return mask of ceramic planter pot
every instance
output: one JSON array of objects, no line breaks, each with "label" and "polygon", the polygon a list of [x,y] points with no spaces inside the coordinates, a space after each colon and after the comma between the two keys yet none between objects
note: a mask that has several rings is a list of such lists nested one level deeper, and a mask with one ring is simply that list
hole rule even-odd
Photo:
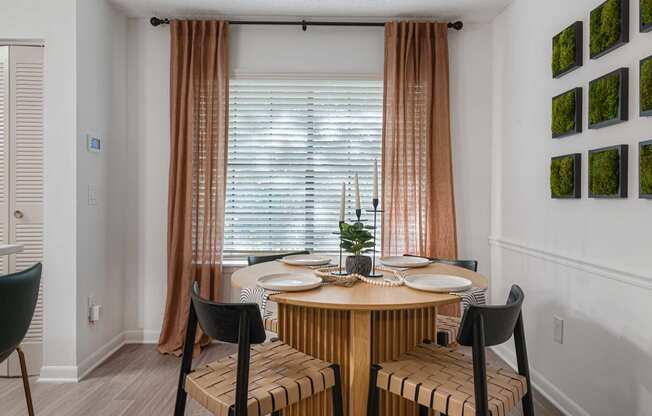
[{"label": "ceramic planter pot", "polygon": [[351,274],[357,274],[365,276],[368,276],[371,271],[372,265],[372,259],[367,256],[360,255],[358,256],[351,256],[347,257],[346,262],[346,271]]}]

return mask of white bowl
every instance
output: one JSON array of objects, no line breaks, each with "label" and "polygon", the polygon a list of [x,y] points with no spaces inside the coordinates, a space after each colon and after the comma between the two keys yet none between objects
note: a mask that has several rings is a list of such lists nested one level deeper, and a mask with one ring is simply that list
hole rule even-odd
[{"label": "white bowl", "polygon": [[302,254],[304,255],[292,255],[286,256],[281,259],[282,262],[290,265],[305,266],[312,266],[325,265],[331,263],[331,257],[327,256],[310,254],[308,255]]},{"label": "white bowl", "polygon": [[314,275],[302,273],[285,272],[287,273],[276,273],[262,276],[257,279],[257,285],[267,290],[276,291],[283,291],[288,292],[309,290],[321,285],[322,279]]},{"label": "white bowl", "polygon": [[386,256],[384,257],[380,257],[379,260],[383,265],[391,267],[408,268],[414,268],[423,267],[428,265],[433,262],[429,259],[421,257],[405,256]]},{"label": "white bowl", "polygon": [[423,274],[413,274],[404,277],[405,285],[412,288],[425,291],[441,293],[459,292],[467,290],[472,287],[472,283],[470,280],[457,276],[437,274],[431,274],[425,273]]}]

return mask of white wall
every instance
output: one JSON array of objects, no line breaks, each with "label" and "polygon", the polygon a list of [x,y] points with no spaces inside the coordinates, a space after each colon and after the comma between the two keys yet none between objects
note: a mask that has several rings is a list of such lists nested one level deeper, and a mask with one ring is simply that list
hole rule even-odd
[{"label": "white wall", "polygon": [[[125,327],[132,339],[155,340],[160,329],[165,300],[166,272],[167,185],[169,148],[169,29],[165,27],[152,28],[145,19],[130,19],[128,26],[129,61],[128,88],[129,183],[128,211],[129,235],[127,241],[127,264],[125,294]],[[488,271],[490,161],[488,156],[490,143],[490,74],[487,63],[490,57],[490,25],[469,25],[461,32],[450,32],[451,88],[452,123],[457,207],[461,255],[479,258],[482,270]],[[366,76],[382,79],[384,52],[383,28],[311,28],[305,33],[298,27],[231,26],[231,72],[236,76],[251,74],[345,75]]]},{"label": "white wall", "polygon": [[[80,375],[89,370],[110,349],[118,345],[123,332],[124,310],[124,244],[126,229],[126,168],[127,134],[126,82],[127,18],[116,10],[105,0],[77,0],[77,132],[76,136],[77,160],[77,321],[77,362]],[[93,296],[97,304],[102,305],[101,320],[94,324],[88,324],[88,296]],[[86,145],[86,134],[101,138],[103,150],[99,153],[87,152]],[[88,199],[89,185],[95,188],[96,205],[90,205]]]},{"label": "white wall", "polygon": [[21,1],[1,0],[0,5],[0,39],[39,39],[45,42],[45,93],[44,97],[45,119],[45,199],[44,216],[45,228],[44,251],[44,368],[43,375],[51,371],[62,377],[73,376],[76,359],[76,289],[75,284],[76,268],[75,175],[76,100],[75,51],[75,0],[63,0],[55,2],[45,0],[25,0]]},{"label": "white wall", "polygon": [[[638,1],[630,1],[631,42],[597,60],[588,60],[588,30],[589,12],[600,0],[534,2],[517,0],[493,21],[493,64],[492,283],[493,301],[503,300],[511,283],[519,283],[526,292],[525,318],[530,360],[535,382],[570,415],[649,415],[652,407],[652,332],[648,330],[652,307],[651,202],[637,199],[638,141],[651,138],[652,119],[638,117],[638,60],[649,55],[652,35],[638,33]],[[588,81],[622,66],[630,67],[630,121],[598,130],[587,130]],[[616,144],[630,144],[629,198],[622,200],[587,199],[587,153],[589,149]],[[558,80],[551,79],[550,60],[551,37],[576,20],[584,20],[584,66]],[[576,86],[584,89],[583,121],[584,133],[557,140],[550,138],[551,97]],[[549,195],[549,157],[573,152],[582,152],[582,200],[552,200]],[[565,319],[565,339],[562,345],[553,342],[553,314]],[[503,348],[499,352],[512,359],[511,349]]]}]

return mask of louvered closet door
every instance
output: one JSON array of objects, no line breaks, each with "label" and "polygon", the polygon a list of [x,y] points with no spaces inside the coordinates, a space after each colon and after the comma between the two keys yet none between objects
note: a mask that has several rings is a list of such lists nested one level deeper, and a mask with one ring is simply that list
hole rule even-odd
[{"label": "louvered closet door", "polygon": [[[9,243],[9,207],[8,203],[9,197],[9,124],[9,46],[0,46],[0,245]],[[8,261],[7,256],[0,256],[0,275],[8,274]]]},{"label": "louvered closet door", "polygon": [[[10,76],[10,158],[11,166],[9,198],[9,240],[24,246],[24,250],[9,259],[10,272],[23,270],[42,260],[43,254],[43,64],[43,47],[11,46],[9,50]],[[28,369],[31,374],[39,373],[42,361],[43,317],[43,285],[42,282],[35,313],[29,330],[23,342],[23,348],[28,358]],[[20,375],[17,357],[13,356],[9,362],[9,375]]]}]

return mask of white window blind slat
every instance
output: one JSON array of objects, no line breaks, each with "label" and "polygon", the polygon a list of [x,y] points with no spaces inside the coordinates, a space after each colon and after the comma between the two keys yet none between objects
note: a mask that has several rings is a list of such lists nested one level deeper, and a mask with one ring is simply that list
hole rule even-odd
[{"label": "white window blind slat", "polygon": [[227,256],[262,251],[310,250],[317,252],[337,252],[339,239],[333,233],[337,228],[341,182],[346,181],[348,190],[347,198],[348,220],[354,217],[353,176],[358,173],[363,210],[371,208],[371,189],[373,160],[381,157],[382,109],[383,81],[299,80],[232,80],[230,86],[229,113],[229,150],[224,239],[224,251]]}]

